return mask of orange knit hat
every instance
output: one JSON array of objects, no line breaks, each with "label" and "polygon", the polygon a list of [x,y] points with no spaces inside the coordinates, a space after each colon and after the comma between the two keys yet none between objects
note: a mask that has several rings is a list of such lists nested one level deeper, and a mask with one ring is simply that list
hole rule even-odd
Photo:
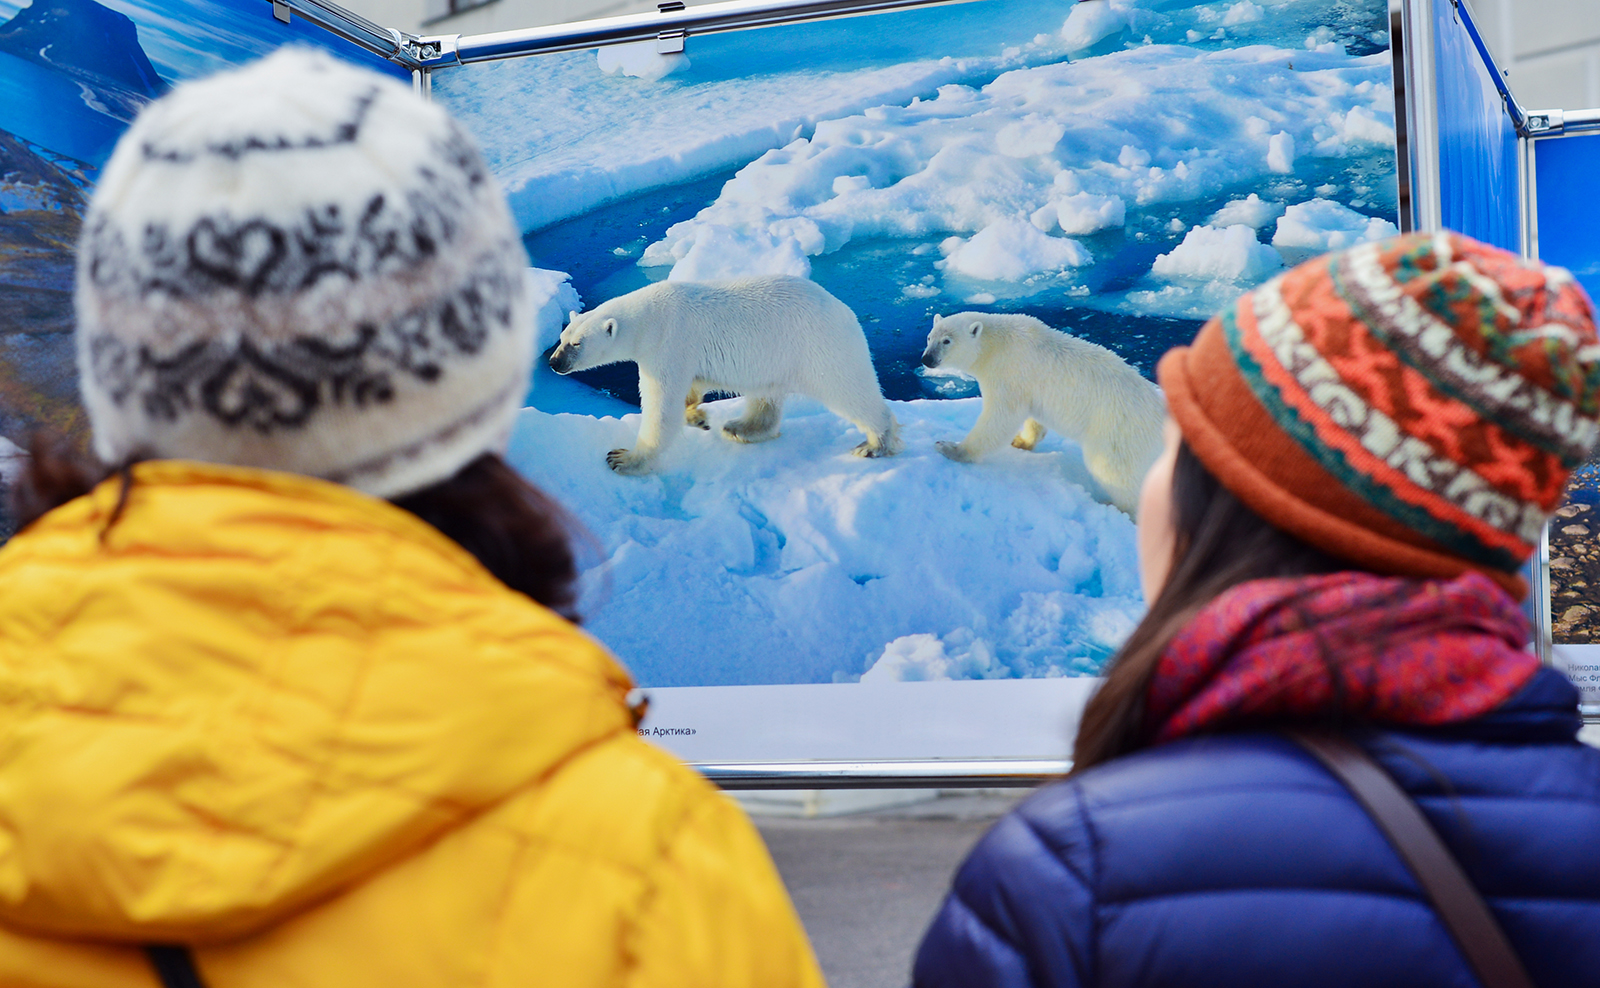
[{"label": "orange knit hat", "polygon": [[1306,541],[1376,573],[1446,578],[1476,568],[1521,597],[1527,590],[1517,572],[1532,550],[1546,516],[1557,506],[1569,473],[1589,456],[1600,431],[1600,350],[1591,303],[1566,270],[1534,263],[1454,233],[1407,235],[1315,259],[1256,289],[1205,325],[1190,347],[1176,348],[1161,360],[1157,376],[1186,443],[1220,482],[1265,519]]}]

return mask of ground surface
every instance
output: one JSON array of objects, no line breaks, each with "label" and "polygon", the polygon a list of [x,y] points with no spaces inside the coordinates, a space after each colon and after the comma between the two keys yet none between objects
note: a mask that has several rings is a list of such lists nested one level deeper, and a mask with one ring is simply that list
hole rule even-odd
[{"label": "ground surface", "polygon": [[850,816],[819,819],[755,817],[807,929],[831,988],[901,988],[908,984],[911,959],[922,934],[949,885],[951,876],[972,845],[1023,793],[1011,796],[957,795],[910,806]]}]

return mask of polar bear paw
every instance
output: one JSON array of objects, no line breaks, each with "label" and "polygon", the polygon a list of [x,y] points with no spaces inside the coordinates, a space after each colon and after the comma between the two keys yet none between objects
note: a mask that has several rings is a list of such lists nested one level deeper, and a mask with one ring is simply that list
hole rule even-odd
[{"label": "polar bear paw", "polygon": [[618,474],[631,476],[640,475],[650,472],[651,464],[650,458],[636,453],[628,449],[619,449],[610,450],[606,456],[607,465]]},{"label": "polar bear paw", "polygon": [[935,443],[937,450],[946,457],[956,462],[972,462],[972,457],[959,443],[946,441],[939,441]]},{"label": "polar bear paw", "polygon": [[709,432],[710,428],[706,413],[701,406],[693,406],[685,409],[685,421],[687,425],[698,428]]},{"label": "polar bear paw", "polygon": [[776,428],[758,423],[754,424],[740,420],[727,423],[721,429],[722,435],[729,440],[744,443],[756,443],[768,441],[778,438],[780,434]]},{"label": "polar bear paw", "polygon": [[874,444],[871,440],[860,443],[851,451],[854,455],[867,458],[879,458],[893,455],[899,450],[881,442]]}]

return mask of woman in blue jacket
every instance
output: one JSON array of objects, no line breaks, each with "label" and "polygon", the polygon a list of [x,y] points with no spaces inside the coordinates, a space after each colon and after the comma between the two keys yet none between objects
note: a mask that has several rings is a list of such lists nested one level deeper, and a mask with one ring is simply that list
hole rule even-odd
[{"label": "woman in blue jacket", "polygon": [[1600,411],[1600,356],[1590,304],[1568,275],[1452,234],[1405,236],[1312,261],[1249,294],[1163,360],[1157,372],[1169,403],[1168,450],[1147,477],[1139,512],[1140,567],[1151,609],[1120,652],[1081,720],[1071,778],[1037,793],[990,831],[967,859],[917,953],[913,983],[934,986],[1469,986],[1480,982],[1413,874],[1351,792],[1282,732],[1286,727],[1339,731],[1360,744],[1417,803],[1482,896],[1536,985],[1600,984],[1600,752],[1578,744],[1577,691],[1531,655],[1518,573],[1572,471],[1594,448]]}]

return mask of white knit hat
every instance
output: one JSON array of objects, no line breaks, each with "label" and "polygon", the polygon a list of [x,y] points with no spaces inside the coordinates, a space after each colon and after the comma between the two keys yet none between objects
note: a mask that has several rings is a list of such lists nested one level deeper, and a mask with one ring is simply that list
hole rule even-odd
[{"label": "white knit hat", "polygon": [[307,49],[287,49],[241,69],[183,85],[146,108],[118,144],[93,195],[79,250],[76,296],[80,379],[98,456],[112,465],[136,458],[184,458],[297,472],[338,481],[385,498],[444,480],[483,451],[502,450],[529,381],[535,334],[524,275],[527,261],[507,206],[469,136],[444,112],[393,80]]}]

